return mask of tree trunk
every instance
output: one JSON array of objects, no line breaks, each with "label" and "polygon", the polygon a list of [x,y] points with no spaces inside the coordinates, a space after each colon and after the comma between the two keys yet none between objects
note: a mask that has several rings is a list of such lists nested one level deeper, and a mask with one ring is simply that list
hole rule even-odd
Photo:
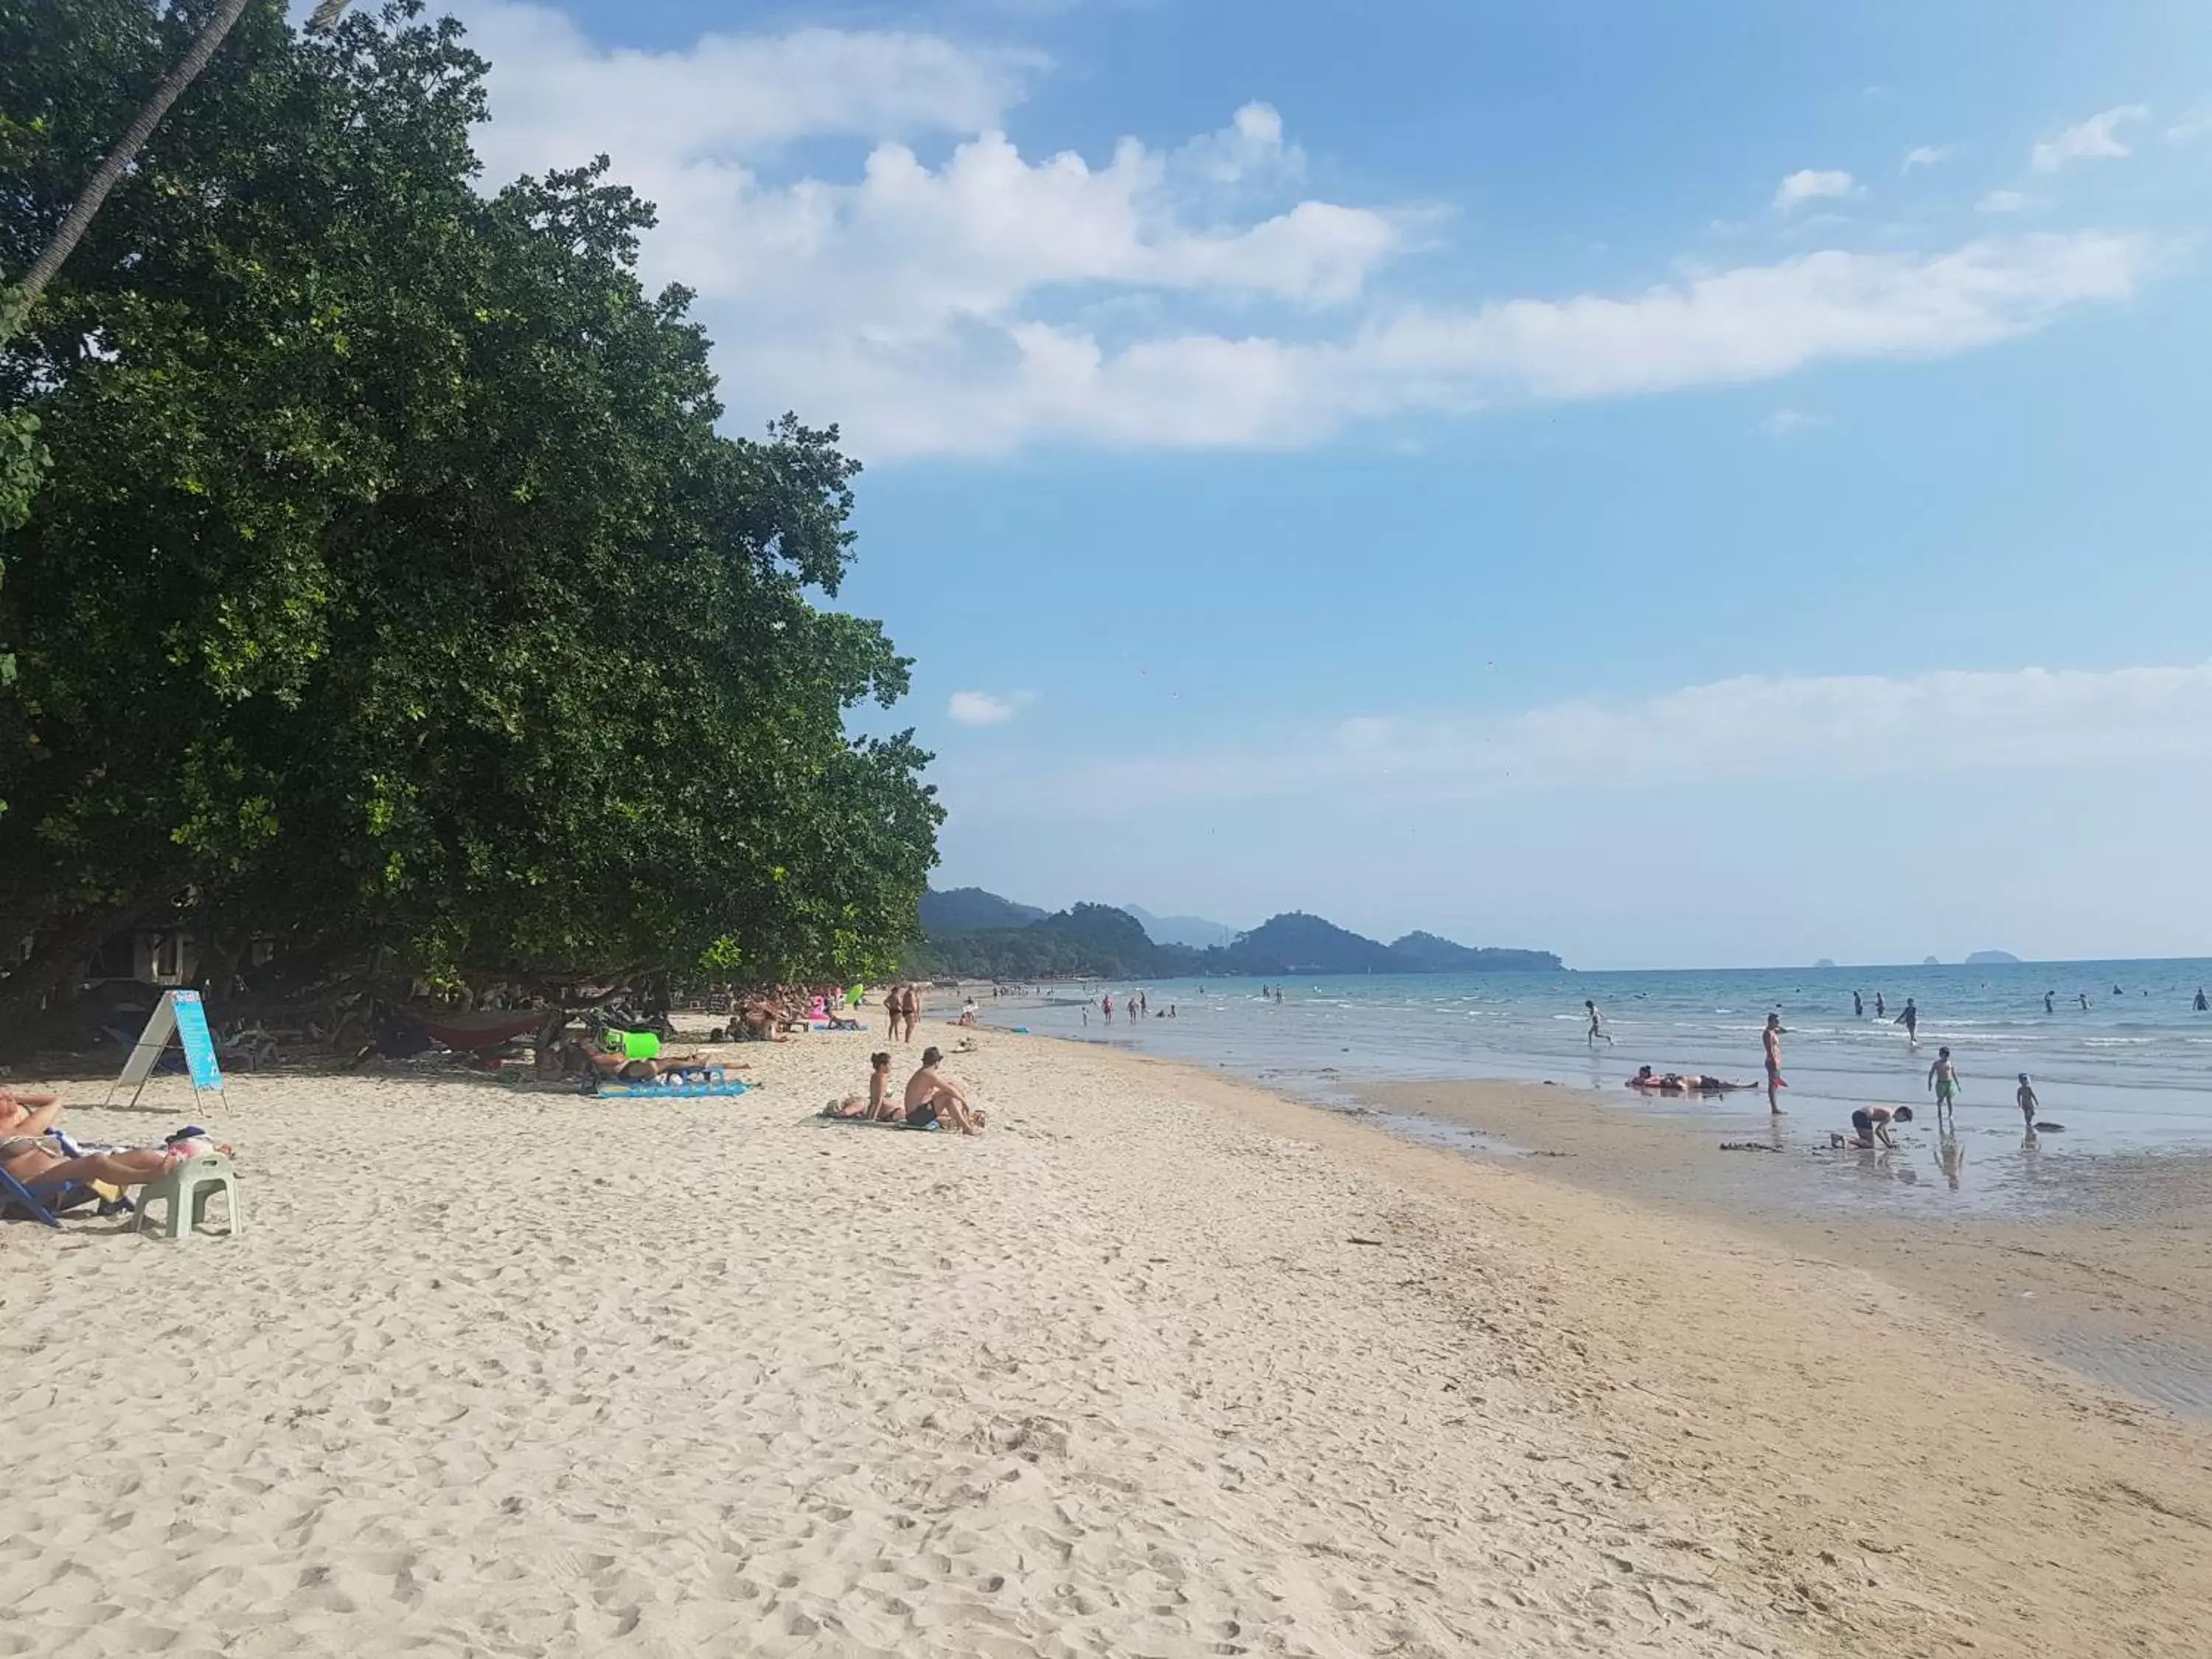
[{"label": "tree trunk", "polygon": [[86,232],[105,199],[177,100],[204,70],[245,9],[249,0],[225,0],[221,9],[201,29],[183,57],[157,86],[116,145],[100,162],[72,203],[60,226],[19,283],[12,311],[20,324]]}]

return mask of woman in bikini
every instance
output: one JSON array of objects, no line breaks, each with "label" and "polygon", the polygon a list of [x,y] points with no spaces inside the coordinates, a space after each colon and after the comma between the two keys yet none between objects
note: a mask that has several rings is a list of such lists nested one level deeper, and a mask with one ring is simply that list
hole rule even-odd
[{"label": "woman in bikini", "polygon": [[847,1096],[842,1103],[835,1102],[825,1107],[822,1115],[828,1117],[876,1121],[895,1121],[902,1116],[902,1108],[888,1098],[892,1055],[886,1050],[871,1054],[871,1073],[868,1095],[865,1103],[858,1095]]},{"label": "woman in bikini", "polygon": [[50,1094],[12,1094],[0,1091],[0,1168],[28,1190],[100,1181],[118,1188],[141,1186],[164,1175],[173,1160],[173,1154],[162,1149],[141,1149],[68,1157],[46,1135],[63,1109],[58,1097]]}]

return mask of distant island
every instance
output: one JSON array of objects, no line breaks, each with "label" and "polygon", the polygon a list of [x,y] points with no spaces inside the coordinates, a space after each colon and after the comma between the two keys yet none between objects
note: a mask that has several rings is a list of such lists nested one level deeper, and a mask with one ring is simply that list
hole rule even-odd
[{"label": "distant island", "polygon": [[2021,958],[2010,952],[2000,950],[1988,950],[1972,952],[1964,958],[1967,965],[1982,964],[2012,963],[2021,962]]},{"label": "distant island", "polygon": [[1815,969],[1832,969],[1838,966],[1834,959],[1824,957],[1817,959],[1814,965]]},{"label": "distant island", "polygon": [[1933,966],[1937,965],[1942,965],[1938,957],[1933,955],[1929,955],[1923,957],[1923,965]]},{"label": "distant island", "polygon": [[[1134,915],[1116,907],[1082,902],[1052,915],[975,888],[926,892],[919,908],[923,936],[908,954],[908,972],[1018,981],[1057,977],[1158,978],[1186,975],[1252,975],[1559,971],[1562,961],[1550,951],[1467,946],[1426,932],[1413,932],[1388,945],[1351,933],[1319,917],[1297,912],[1278,915],[1259,927],[1206,948],[1153,938]],[[1176,932],[1198,919],[1173,918]]]}]

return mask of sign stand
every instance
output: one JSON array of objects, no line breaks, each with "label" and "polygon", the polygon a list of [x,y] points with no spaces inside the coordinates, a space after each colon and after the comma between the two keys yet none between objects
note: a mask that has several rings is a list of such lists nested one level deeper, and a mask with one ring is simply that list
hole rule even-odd
[{"label": "sign stand", "polygon": [[101,1104],[106,1105],[118,1085],[132,1086],[130,1105],[135,1108],[154,1067],[174,1035],[183,1048],[197,1111],[202,1091],[221,1094],[224,1084],[199,993],[191,990],[169,990],[161,996],[125,1063],[118,1083],[111,1085]]}]

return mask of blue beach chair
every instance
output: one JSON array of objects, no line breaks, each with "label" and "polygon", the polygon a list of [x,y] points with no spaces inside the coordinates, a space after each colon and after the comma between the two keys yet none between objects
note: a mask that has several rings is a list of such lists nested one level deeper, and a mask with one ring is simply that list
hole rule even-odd
[{"label": "blue beach chair", "polygon": [[[48,1200],[44,1201],[22,1183],[0,1170],[0,1218],[5,1218],[11,1211],[21,1210],[30,1218],[58,1230],[58,1214],[88,1201],[98,1202],[102,1215],[129,1212],[135,1207],[127,1197],[110,1202],[94,1188],[76,1182],[67,1182]],[[65,1157],[83,1157],[84,1150],[58,1128],[46,1131]]]},{"label": "blue beach chair", "polygon": [[0,1170],[0,1219],[14,1210],[21,1210],[31,1218],[53,1229],[60,1227],[56,1212],[65,1209],[85,1198],[97,1198],[97,1194],[76,1183],[67,1183],[52,1198],[51,1207],[23,1184]]}]

